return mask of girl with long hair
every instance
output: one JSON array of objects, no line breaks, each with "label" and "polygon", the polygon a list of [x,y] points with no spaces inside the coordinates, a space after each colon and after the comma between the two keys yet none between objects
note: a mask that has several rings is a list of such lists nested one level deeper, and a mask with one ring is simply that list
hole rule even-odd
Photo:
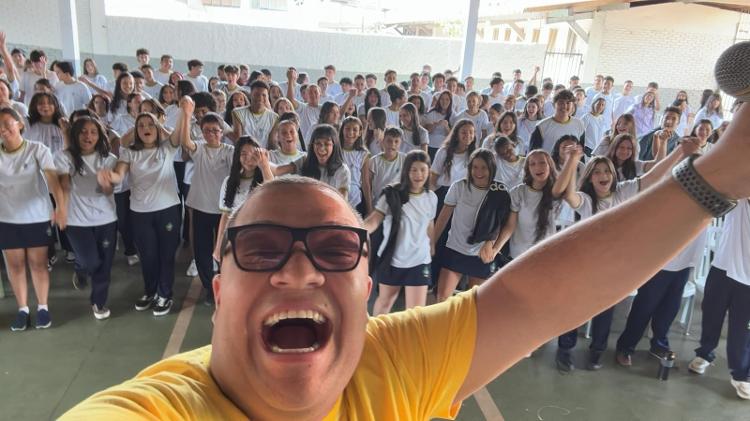
[{"label": "girl with long hair", "polygon": [[723,123],[724,119],[721,94],[713,93],[708,99],[703,107],[695,114],[695,122],[693,126],[697,125],[699,121],[706,119],[710,120],[714,127],[719,127]]},{"label": "girl with long hair", "polygon": [[50,192],[58,203],[65,203],[50,149],[42,143],[27,139],[23,136],[24,128],[23,118],[12,108],[1,108],[0,113],[0,176],[0,248],[5,259],[5,266],[19,310],[10,328],[14,331],[25,330],[30,324],[28,301],[27,266],[30,272],[38,304],[36,320],[36,328],[47,328],[52,325],[48,306],[49,284],[49,274],[47,266],[48,246],[53,243],[53,223],[65,229],[67,215],[66,208],[62,205],[53,210],[50,198]]},{"label": "girl with long hair", "polygon": [[522,114],[517,123],[517,140],[521,150],[525,152],[528,148],[531,136],[535,129],[537,124],[543,117],[541,104],[539,100],[535,98],[531,98],[526,103]]},{"label": "girl with long hair", "polygon": [[53,155],[67,147],[62,130],[62,126],[64,115],[57,99],[53,94],[45,93],[35,93],[31,99],[29,107],[29,116],[28,120],[29,126],[25,133],[25,137],[29,139],[43,144],[48,147]]},{"label": "girl with long hair", "polygon": [[367,119],[370,109],[375,107],[382,108],[384,105],[381,100],[380,92],[377,88],[373,87],[366,90],[363,103],[357,107],[357,114],[364,124],[366,125]]},{"label": "girl with long hair", "polygon": [[[223,180],[220,190],[219,207],[222,213],[218,229],[220,234],[225,232],[230,216],[236,212],[243,204],[252,190],[264,182],[273,180],[274,176],[270,166],[267,152],[250,136],[242,136],[235,142],[231,168],[228,176]],[[213,257],[217,262],[221,261],[221,246],[222,236],[218,234],[214,248]]]},{"label": "girl with long hair", "polygon": [[581,120],[583,121],[585,127],[584,138],[585,139],[584,152],[587,156],[591,156],[593,151],[602,139],[607,128],[605,127],[606,121],[604,114],[606,106],[606,100],[602,95],[598,95],[592,102],[589,112],[585,114]]},{"label": "girl with long hair", "polygon": [[351,176],[349,170],[344,163],[336,129],[332,126],[324,124],[315,126],[311,134],[308,154],[291,163],[275,167],[272,172],[277,176],[292,173],[319,180],[335,188],[347,199]]},{"label": "girl with long hair", "polygon": [[121,114],[127,114],[127,100],[130,94],[135,93],[135,81],[132,75],[127,72],[123,72],[116,78],[115,87],[109,111],[110,111],[107,121],[111,123]]},{"label": "girl with long hair", "polygon": [[232,117],[233,110],[240,108],[250,106],[250,98],[244,90],[239,90],[231,94],[228,98],[224,115],[224,119],[227,124],[231,125],[233,124]]},{"label": "girl with long hair", "polygon": [[276,144],[277,148],[269,152],[269,158],[270,162],[276,165],[282,165],[290,163],[300,158],[305,156],[305,152],[301,151],[299,148],[302,143],[299,136],[301,136],[298,123],[296,119],[287,117],[288,113],[280,119],[276,126],[275,132],[277,136]]},{"label": "girl with long hair", "polygon": [[361,120],[355,117],[346,117],[343,121],[339,136],[339,140],[342,150],[343,161],[349,169],[351,177],[348,193],[348,201],[362,216],[366,214],[365,204],[362,198],[362,181],[367,175],[370,156],[369,152],[364,146],[364,142],[362,137],[364,130]]},{"label": "girl with long hair", "polygon": [[372,235],[382,222],[384,238],[377,252],[378,260],[377,278],[379,283],[379,292],[373,308],[374,315],[389,313],[401,289],[405,290],[406,308],[425,306],[426,302],[427,289],[430,284],[431,243],[433,236],[434,225],[433,220],[436,214],[437,198],[428,188],[430,162],[428,154],[421,150],[413,150],[406,154],[400,174],[399,182],[386,186],[376,205],[375,209],[365,221],[365,227]]},{"label": "girl with long hair", "polygon": [[70,145],[54,157],[61,185],[67,204],[68,224],[66,230],[68,239],[76,256],[73,277],[73,284],[76,289],[83,289],[91,279],[90,301],[94,317],[99,320],[106,319],[111,315],[106,305],[117,236],[117,214],[112,185],[102,189],[97,183],[97,173],[102,170],[111,171],[117,163],[117,159],[110,151],[109,141],[105,130],[97,119],[85,116],[76,118],[70,130]]},{"label": "girl with long hair", "polygon": [[436,221],[433,240],[441,235],[451,221],[445,248],[440,255],[442,267],[439,276],[437,298],[439,302],[444,301],[452,295],[462,275],[469,276],[469,286],[479,285],[491,275],[497,268],[494,261],[499,249],[495,250],[496,242],[506,229],[506,223],[511,210],[509,193],[503,184],[494,182],[496,169],[494,156],[490,150],[478,149],[471,154],[465,179],[454,182],[449,189],[443,206]]},{"label": "girl with long hair", "polygon": [[381,144],[386,126],[386,113],[384,108],[378,107],[374,107],[369,109],[365,122],[364,144],[366,148],[373,156],[383,151],[382,150]]},{"label": "girl with long hair", "polygon": [[451,122],[453,125],[457,121],[464,118],[472,121],[475,127],[475,135],[477,146],[479,146],[488,133],[489,119],[486,112],[480,108],[481,104],[481,95],[473,91],[466,95],[466,100],[467,108],[461,112],[451,117]]},{"label": "girl with long hair", "polygon": [[447,91],[441,91],[433,101],[434,105],[427,113],[423,124],[429,135],[429,139],[428,152],[433,163],[435,162],[435,156],[438,150],[443,144],[448,135],[451,130],[450,122],[452,117],[453,109],[453,97],[451,93]]},{"label": "girl with long hair", "polygon": [[[82,82],[86,83],[88,85],[92,84],[99,88],[103,90],[107,89],[108,82],[105,76],[99,73],[96,63],[93,58],[86,58],[83,62],[83,74],[80,78]],[[96,92],[92,92],[93,95]]]},{"label": "girl with long hair", "polygon": [[495,134],[493,141],[493,151],[495,155],[497,171],[494,180],[504,184],[508,190],[509,190],[523,182],[525,157],[518,154],[516,144],[508,137],[501,134]]},{"label": "girl with long hair", "polygon": [[624,133],[616,136],[606,156],[612,161],[619,180],[630,180],[640,176],[647,172],[666,156],[667,148],[663,137],[654,137],[655,142],[658,143],[658,150],[654,160],[648,161],[641,161],[636,153],[637,143],[634,137],[628,133]]},{"label": "girl with long hair", "polygon": [[[144,281],[144,294],[135,302],[135,310],[143,311],[153,308],[154,316],[162,316],[169,313],[173,304],[172,287],[174,282],[175,254],[180,241],[180,229],[182,221],[182,212],[180,200],[178,196],[177,177],[175,173],[174,158],[178,152],[180,131],[176,131],[167,138],[164,137],[161,125],[155,115],[143,113],[136,118],[133,143],[127,148],[123,148],[115,169],[111,171],[99,171],[98,176],[99,185],[105,190],[114,184],[120,184],[127,173],[131,189],[130,207],[132,226],[141,264]],[[180,118],[189,120],[192,116],[183,109]]]},{"label": "girl with long hair", "polygon": [[420,119],[417,107],[413,104],[407,102],[400,107],[399,116],[400,125],[404,136],[400,151],[406,153],[415,149],[420,149],[427,152],[429,141],[429,134],[427,130],[420,125]]},{"label": "girl with long hair", "polygon": [[[615,121],[612,127],[601,140],[592,153],[593,156],[605,156],[608,152],[613,140],[617,135],[625,133],[630,134],[635,139],[637,139],[636,133],[635,120],[631,114],[626,113],[619,116]],[[636,156],[639,151],[639,145],[636,141]]]},{"label": "girl with long hair", "polygon": [[655,102],[656,97],[654,93],[649,91],[643,94],[640,103],[634,104],[625,112],[634,116],[636,128],[636,136],[639,138],[650,132],[654,129],[656,115]]},{"label": "girl with long hair", "polygon": [[[509,138],[518,145],[519,141],[517,136],[518,130],[518,120],[515,112],[504,111],[500,116],[495,127],[495,134],[500,134]],[[482,143],[481,147],[483,148],[492,150],[493,146],[492,139],[488,136]]]},{"label": "girl with long hair", "polygon": [[566,180],[559,180],[552,157],[545,150],[534,150],[529,153],[525,161],[523,183],[511,189],[511,211],[507,224],[508,228],[507,233],[500,238],[495,248],[499,250],[510,237],[510,256],[516,259],[535,244],[554,234],[556,230],[555,222],[561,210],[561,197],[567,187]]}]

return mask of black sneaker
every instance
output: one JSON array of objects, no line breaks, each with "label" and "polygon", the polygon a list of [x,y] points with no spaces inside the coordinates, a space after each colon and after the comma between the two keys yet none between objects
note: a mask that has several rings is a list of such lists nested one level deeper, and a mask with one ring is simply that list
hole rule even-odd
[{"label": "black sneaker", "polygon": [[153,310],[153,316],[163,316],[169,314],[173,303],[172,299],[162,297],[158,297],[154,305]]},{"label": "black sneaker", "polygon": [[143,311],[147,310],[153,306],[156,300],[156,296],[143,295],[136,301],[135,308],[138,311]]},{"label": "black sneaker", "polygon": [[567,350],[558,349],[556,356],[556,365],[558,370],[563,373],[568,373],[573,371],[575,367],[574,366],[571,353]]},{"label": "black sneaker", "polygon": [[589,370],[593,370],[595,371],[601,369],[603,365],[601,362],[601,358],[603,353],[600,351],[591,350],[589,353],[589,359],[587,367]]},{"label": "black sneaker", "polygon": [[30,318],[28,313],[24,311],[19,311],[15,319],[11,325],[11,331],[24,331],[30,324]]},{"label": "black sneaker", "polygon": [[670,350],[664,350],[650,349],[649,352],[650,355],[658,359],[666,359],[667,357],[671,352]]},{"label": "black sneaker", "polygon": [[86,288],[88,284],[88,276],[84,274],[80,274],[74,271],[72,276],[72,280],[73,286],[76,290],[81,290]]},{"label": "black sneaker", "polygon": [[51,318],[48,310],[42,309],[37,312],[36,322],[35,329],[45,329],[51,327]]}]

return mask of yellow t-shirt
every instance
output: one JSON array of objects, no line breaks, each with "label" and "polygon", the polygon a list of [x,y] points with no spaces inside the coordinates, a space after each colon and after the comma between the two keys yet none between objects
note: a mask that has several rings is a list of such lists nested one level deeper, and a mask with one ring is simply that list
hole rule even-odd
[{"label": "yellow t-shirt", "polygon": [[[426,420],[436,417],[454,419],[460,408],[460,404],[453,405],[453,401],[467,374],[474,351],[476,332],[476,319],[475,292],[471,290],[440,304],[372,318],[368,322],[364,349],[361,359],[353,375],[336,404],[325,418],[326,421],[341,420]],[[133,379],[93,395],[62,416],[61,420],[173,420],[246,419],[245,415],[225,397],[209,373],[211,346],[201,348],[163,360],[145,369]]]}]

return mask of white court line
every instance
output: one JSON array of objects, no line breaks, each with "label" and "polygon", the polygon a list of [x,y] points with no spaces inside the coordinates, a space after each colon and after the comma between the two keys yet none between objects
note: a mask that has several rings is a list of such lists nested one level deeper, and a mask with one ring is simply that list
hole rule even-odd
[{"label": "white court line", "polygon": [[161,359],[169,357],[178,353],[182,344],[194,312],[196,303],[202,289],[203,289],[199,277],[194,277],[191,283],[180,311]]},{"label": "white court line", "polygon": [[504,421],[503,417],[490,394],[484,387],[479,390],[473,395],[480,409],[484,416],[487,421]]}]

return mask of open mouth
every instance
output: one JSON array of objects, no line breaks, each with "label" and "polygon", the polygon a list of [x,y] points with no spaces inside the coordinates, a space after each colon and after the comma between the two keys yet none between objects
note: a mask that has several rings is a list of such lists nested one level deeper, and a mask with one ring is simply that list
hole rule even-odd
[{"label": "open mouth", "polygon": [[610,183],[610,181],[608,180],[604,180],[599,182],[599,185],[603,187],[608,187]]},{"label": "open mouth", "polygon": [[263,321],[262,336],[266,349],[273,353],[284,354],[298,354],[314,352],[325,346],[332,334],[332,325],[325,316],[313,310],[295,310],[291,311],[283,311],[270,315]]}]

